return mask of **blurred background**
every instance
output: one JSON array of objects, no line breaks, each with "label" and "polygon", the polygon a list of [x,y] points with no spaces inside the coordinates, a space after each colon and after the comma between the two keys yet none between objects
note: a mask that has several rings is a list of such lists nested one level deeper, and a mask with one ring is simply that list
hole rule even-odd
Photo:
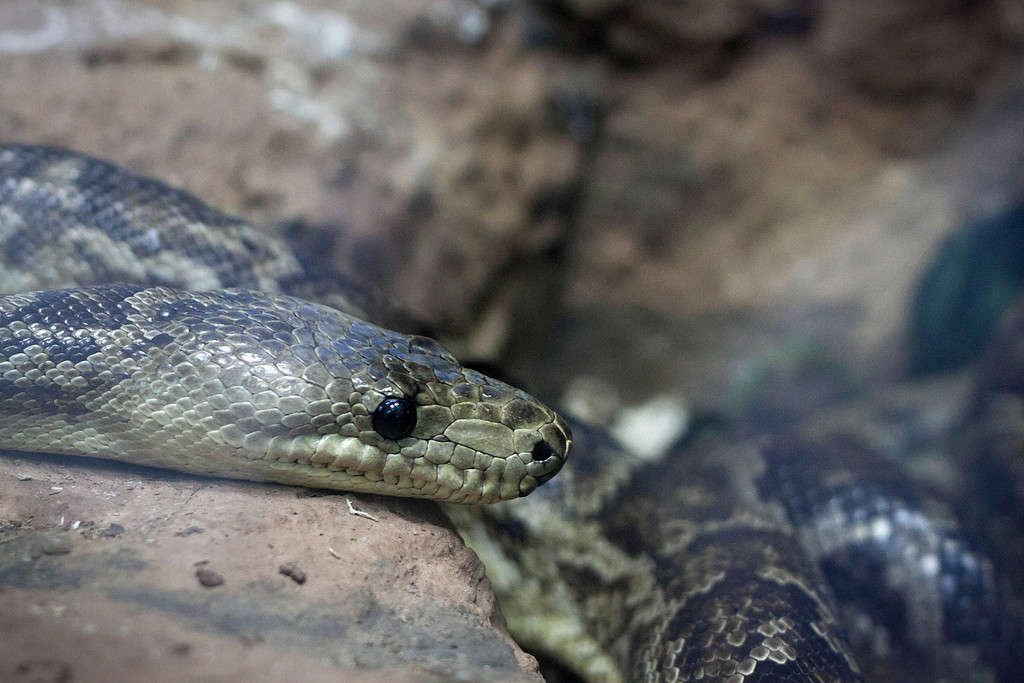
[{"label": "blurred background", "polygon": [[[911,295],[946,238],[965,224],[1000,214],[1020,198],[1024,181],[1024,5],[1014,0],[883,1],[879,0],[547,1],[154,2],[9,0],[0,5],[0,137],[64,146],[101,156],[188,189],[216,207],[289,228],[347,271],[386,287],[465,356],[497,362],[551,399],[581,376],[630,403],[669,391],[698,408],[736,406],[779,354],[821,367],[840,358],[850,387],[821,387],[811,401],[914,368],[917,347],[908,343]],[[930,324],[941,326],[949,312],[929,309]]]},{"label": "blurred background", "polygon": [[[1024,283],[1024,8],[1020,0],[446,0],[234,1],[6,0],[0,4],[0,139],[71,147],[185,188],[215,207],[276,227],[360,279],[386,288],[463,358],[496,365],[540,395],[604,422],[639,404],[720,412],[764,429],[792,423],[811,411],[864,398],[898,381],[922,377],[925,397],[939,400],[936,432],[959,416],[972,381],[969,370]],[[920,468],[931,483],[957,495],[950,476],[925,463]]]}]

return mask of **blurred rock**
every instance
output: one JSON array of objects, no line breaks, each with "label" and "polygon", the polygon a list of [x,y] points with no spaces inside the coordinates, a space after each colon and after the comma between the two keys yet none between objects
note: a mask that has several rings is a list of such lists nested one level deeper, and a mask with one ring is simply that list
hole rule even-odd
[{"label": "blurred rock", "polygon": [[[933,146],[976,97],[1005,88],[1023,37],[1012,2],[913,4],[894,9],[875,2],[772,0],[686,3],[608,0],[341,3],[273,2],[201,4],[179,1],[144,6],[119,1],[37,2],[15,0],[0,7],[1,132],[4,138],[72,146],[183,186],[217,207],[269,222],[304,218],[318,249],[356,277],[389,287],[420,318],[466,350],[520,367],[551,362],[567,315],[612,305],[649,309],[673,325],[692,315],[811,302],[837,310],[876,306],[877,270],[830,264],[843,255],[862,264],[900,256],[907,276],[956,219],[928,222],[948,206],[911,207],[917,237],[900,247],[891,213],[862,220],[863,213],[922,194],[918,161],[893,158]],[[853,312],[847,322],[869,354],[896,336],[898,324],[873,313],[866,332]],[[582,348],[578,366],[591,369],[596,359]],[[832,272],[837,282],[818,286]]]},{"label": "blurred rock", "polygon": [[674,2],[670,0],[647,0],[641,3],[618,0],[557,0],[539,4],[553,6],[562,19],[563,31],[569,35],[577,34],[589,47],[627,65],[646,65],[659,61],[678,61],[681,56],[699,63],[712,64],[728,58],[728,54],[741,50],[749,43],[763,36],[806,32],[815,18],[814,4],[805,0],[702,0],[687,2]]},{"label": "blurred rock", "polygon": [[836,71],[836,77],[879,95],[889,94],[907,98],[929,97],[954,101],[973,96],[982,77],[1004,57],[1019,49],[1012,27],[1005,24],[1008,8],[1005,3],[992,1],[970,2],[962,0],[916,0],[894,3],[878,0],[852,2],[825,0],[813,46]]},{"label": "blurred rock", "polygon": [[923,273],[912,304],[909,340],[911,347],[911,371],[919,373],[949,371],[982,356],[1001,317],[1015,303],[1024,287],[1024,205],[1018,205],[977,223],[963,227],[944,242],[934,260]]},{"label": "blurred rock", "polygon": [[388,286],[424,320],[464,333],[500,286],[527,289],[536,278],[517,278],[524,263],[563,239],[566,212],[581,177],[581,147],[595,136],[594,107],[574,66],[555,59],[521,56],[514,22],[496,23],[504,14],[499,2],[486,5],[458,0],[435,3],[343,3],[327,10],[302,2],[201,5],[182,1],[152,7],[117,1],[82,0],[78,2],[12,2],[0,7],[0,74],[8,89],[0,107],[0,132],[4,139],[63,145],[112,160],[188,189],[216,207],[272,222],[299,216],[341,232],[341,238],[321,249],[358,277]]}]

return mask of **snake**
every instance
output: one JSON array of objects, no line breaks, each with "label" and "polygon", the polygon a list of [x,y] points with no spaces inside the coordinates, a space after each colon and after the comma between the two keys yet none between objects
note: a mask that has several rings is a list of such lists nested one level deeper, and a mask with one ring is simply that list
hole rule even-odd
[{"label": "snake", "polygon": [[[7,286],[38,291],[0,297],[0,448],[108,458],[202,474],[467,503],[492,502],[525,495],[559,471],[572,440],[562,418],[525,392],[466,368],[432,339],[389,331],[336,308],[283,294],[302,279],[301,263],[286,246],[174,189],[92,158],[44,147],[9,145],[0,149],[0,216]],[[339,288],[334,306],[346,306],[346,289]]]},{"label": "snake", "polygon": [[[567,418],[513,385],[463,366],[434,339],[395,331],[409,318],[375,289],[340,275],[275,232],[216,210],[183,191],[85,154],[37,145],[0,144],[0,241],[4,263],[0,301],[0,449],[99,457],[207,475],[437,500],[485,564],[511,631],[524,645],[585,681],[816,681],[907,680],[906,672],[994,670],[988,646],[995,642],[998,601],[992,562],[975,548],[871,448],[835,438],[822,441],[795,434],[768,440],[741,438],[709,421],[656,462],[645,461],[598,426]],[[877,605],[900,605],[895,626]],[[897,667],[890,654],[901,647],[912,653]]]}]

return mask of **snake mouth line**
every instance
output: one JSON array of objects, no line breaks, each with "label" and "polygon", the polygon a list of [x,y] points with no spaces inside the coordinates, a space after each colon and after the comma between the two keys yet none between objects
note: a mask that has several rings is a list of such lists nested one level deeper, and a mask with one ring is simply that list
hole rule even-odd
[{"label": "snake mouth line", "polygon": [[264,458],[275,462],[273,468],[282,480],[292,474],[313,486],[333,488],[335,483],[341,488],[412,497],[425,497],[463,503],[491,503],[525,496],[557,474],[565,463],[571,444],[571,436],[567,428],[557,419],[540,430],[531,448],[500,457],[478,452],[470,459],[470,449],[460,445],[444,462],[432,462],[429,458],[400,452],[387,453],[358,439],[334,434],[286,439],[273,439],[264,452]]}]

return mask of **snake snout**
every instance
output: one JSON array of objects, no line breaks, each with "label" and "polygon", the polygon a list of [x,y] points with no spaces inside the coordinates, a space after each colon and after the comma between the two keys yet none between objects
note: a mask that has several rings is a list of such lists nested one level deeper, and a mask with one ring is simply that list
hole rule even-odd
[{"label": "snake snout", "polygon": [[[541,437],[533,446],[530,452],[532,460],[527,466],[527,471],[536,481],[537,485],[545,483],[557,474],[566,462],[572,441],[572,436],[568,426],[560,417],[556,416],[554,423],[541,430]],[[523,491],[523,496],[530,491]]]},{"label": "snake snout", "polygon": [[553,477],[561,468],[564,461],[564,454],[557,453],[554,449],[547,441],[542,440],[537,442],[531,451],[533,460],[531,469],[536,473],[532,475],[537,479],[539,483],[544,483]]}]

